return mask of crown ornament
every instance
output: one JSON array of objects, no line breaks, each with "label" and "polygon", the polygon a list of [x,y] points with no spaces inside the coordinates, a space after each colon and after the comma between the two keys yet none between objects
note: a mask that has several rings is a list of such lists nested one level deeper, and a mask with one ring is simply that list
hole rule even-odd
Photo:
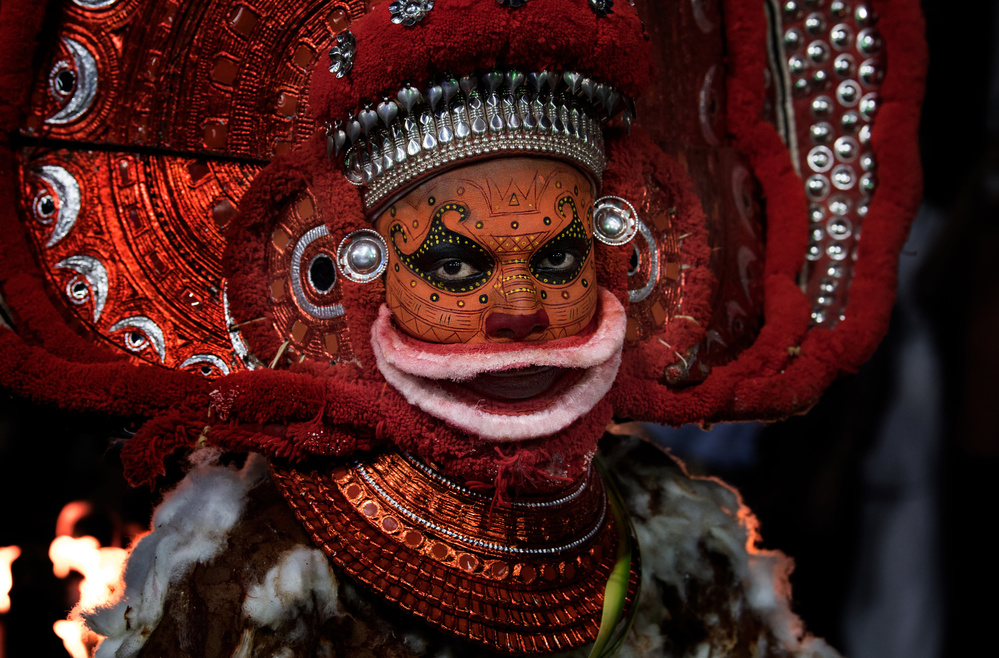
[{"label": "crown ornament", "polygon": [[371,212],[420,179],[467,159],[521,154],[545,155],[572,162],[599,182],[607,163],[601,125],[619,114],[628,130],[635,117],[634,102],[621,94],[616,87],[593,80],[573,71],[540,71],[525,74],[517,70],[493,71],[478,75],[469,75],[459,78],[447,76],[420,89],[409,84],[377,103],[368,104],[345,121],[327,125],[327,154],[341,163],[347,181],[366,188],[365,209]]}]

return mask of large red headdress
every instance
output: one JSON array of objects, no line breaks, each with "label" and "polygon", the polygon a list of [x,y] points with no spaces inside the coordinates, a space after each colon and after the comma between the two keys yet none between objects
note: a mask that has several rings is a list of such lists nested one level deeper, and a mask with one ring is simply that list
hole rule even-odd
[{"label": "large red headdress", "polygon": [[[163,3],[123,0],[52,7],[50,21],[36,2],[3,3],[0,83],[11,100],[0,109],[4,239],[0,278],[10,329],[0,330],[0,384],[21,395],[75,409],[152,418],[125,451],[132,478],[150,478],[164,452],[200,441],[288,458],[344,454],[390,442],[488,481],[497,475],[493,450],[439,419],[414,411],[377,369],[369,336],[384,296],[382,284],[311,275],[313,263],[336,260],[344,236],[370,226],[368,215],[404,186],[450,165],[427,156],[422,172],[392,154],[418,136],[418,153],[441,153],[442,110],[479,105],[486,132],[468,134],[461,158],[475,157],[475,143],[504,154],[514,147],[571,160],[602,180],[602,194],[628,199],[638,212],[637,236],[628,246],[597,245],[598,281],[627,308],[627,330],[620,370],[608,396],[545,447],[545,453],[582,454],[613,416],[674,424],[787,416],[810,406],[833,378],[866,360],[887,326],[897,257],[920,191],[914,138],[924,55],[913,2],[771,4],[746,0],[680,3],[675,7],[580,0],[439,0],[435,3]],[[524,116],[556,118],[571,140],[545,148],[537,129],[510,124],[505,103]],[[649,51],[660,73],[636,106],[632,103],[652,77]],[[555,114],[529,110],[551,101]]]}]

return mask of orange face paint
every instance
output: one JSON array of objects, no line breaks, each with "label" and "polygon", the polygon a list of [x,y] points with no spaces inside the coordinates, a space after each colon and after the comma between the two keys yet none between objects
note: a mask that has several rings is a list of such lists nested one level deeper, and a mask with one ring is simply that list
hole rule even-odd
[{"label": "orange face paint", "polygon": [[589,179],[572,166],[556,160],[537,158],[494,159],[457,168],[430,179],[396,201],[377,218],[376,227],[389,244],[390,257],[386,277],[386,300],[400,330],[418,339],[438,343],[466,343],[543,341],[577,334],[587,326],[595,314],[598,297],[592,248],[592,207],[595,194]]}]

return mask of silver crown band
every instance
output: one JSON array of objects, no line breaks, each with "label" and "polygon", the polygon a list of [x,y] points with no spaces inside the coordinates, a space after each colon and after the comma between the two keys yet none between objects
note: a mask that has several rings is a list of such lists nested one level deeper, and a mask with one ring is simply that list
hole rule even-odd
[{"label": "silver crown band", "polygon": [[366,186],[365,207],[370,212],[393,195],[433,171],[453,166],[456,162],[489,155],[526,153],[548,155],[573,162],[599,182],[606,165],[601,124],[623,109],[622,123],[628,128],[634,118],[634,104],[614,88],[569,71],[561,74],[505,72],[491,72],[479,77],[448,78],[428,87],[424,94],[412,86],[402,87],[394,99],[385,98],[374,110],[369,105],[343,123],[327,126],[327,155],[343,156],[344,175],[352,184]]}]

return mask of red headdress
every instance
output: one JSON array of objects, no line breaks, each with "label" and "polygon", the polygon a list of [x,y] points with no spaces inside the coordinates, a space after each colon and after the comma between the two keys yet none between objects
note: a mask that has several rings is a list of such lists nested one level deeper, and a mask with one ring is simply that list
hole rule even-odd
[{"label": "red headdress", "polygon": [[[262,452],[277,461],[350,455],[393,443],[471,481],[501,482],[504,476],[544,490],[555,454],[570,477],[583,472],[603,427],[615,417],[673,424],[784,417],[812,406],[832,379],[867,359],[887,327],[898,255],[921,188],[914,139],[925,55],[915,1],[854,4],[736,0],[647,5],[644,17],[624,0],[447,0],[368,5],[360,0],[314,3],[67,2],[63,7],[11,0],[0,7],[0,84],[9,100],[0,107],[0,222],[3,232],[0,285],[8,329],[0,329],[0,384],[19,395],[73,409],[150,418],[122,455],[135,482],[152,480],[168,452],[201,443]],[[369,214],[402,188],[451,164],[427,155],[422,169],[407,169],[419,153],[445,154],[440,129],[458,126],[438,117],[460,103],[471,120],[473,99],[487,128],[468,136],[459,158],[524,150],[568,159],[602,180],[602,194],[628,200],[637,211],[635,240],[625,246],[597,245],[598,281],[628,312],[621,366],[606,397],[555,435],[502,448],[411,407],[376,365],[370,335],[385,295],[380,281],[309,278],[314,262],[341,260],[344,237],[370,227]],[[554,146],[503,113],[508,100],[518,119],[545,117],[572,138]],[[336,486],[292,471],[285,477],[303,487]],[[410,160],[392,155],[418,139]],[[554,113],[529,108],[551,100]]]}]

